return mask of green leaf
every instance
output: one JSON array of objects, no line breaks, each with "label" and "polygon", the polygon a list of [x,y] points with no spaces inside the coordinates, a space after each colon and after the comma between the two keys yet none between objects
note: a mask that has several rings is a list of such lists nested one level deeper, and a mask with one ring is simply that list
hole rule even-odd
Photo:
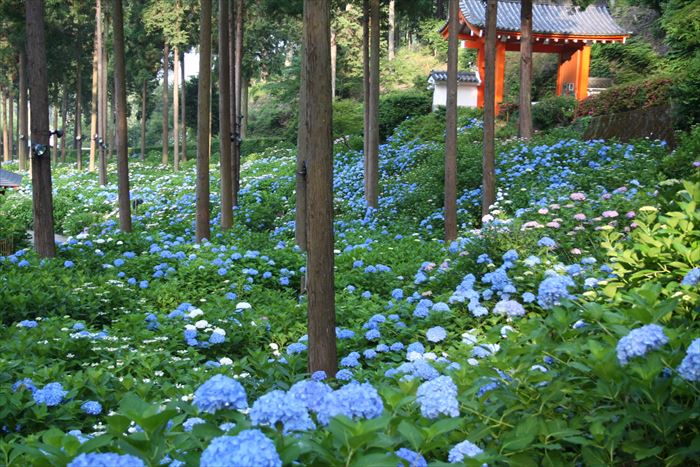
[{"label": "green leaf", "polygon": [[373,453],[369,454],[360,455],[354,459],[351,465],[358,467],[396,467],[398,462],[401,462],[397,457],[388,453]]},{"label": "green leaf", "polygon": [[398,426],[398,431],[411,445],[414,450],[418,450],[424,442],[425,438],[421,430],[407,420],[403,420]]},{"label": "green leaf", "polygon": [[449,418],[445,419],[442,419],[436,422],[427,428],[428,439],[432,439],[455,429],[461,426],[463,421],[461,418]]}]

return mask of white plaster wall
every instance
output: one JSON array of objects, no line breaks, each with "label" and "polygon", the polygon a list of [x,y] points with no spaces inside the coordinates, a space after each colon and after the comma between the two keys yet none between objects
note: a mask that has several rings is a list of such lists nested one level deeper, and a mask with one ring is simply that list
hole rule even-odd
[{"label": "white plaster wall", "polygon": [[[473,108],[477,107],[477,101],[478,89],[476,85],[472,84],[460,84],[458,87],[458,107],[469,107]],[[447,87],[445,82],[438,82],[435,87],[433,95],[433,110],[440,106],[446,106],[446,101]]]}]

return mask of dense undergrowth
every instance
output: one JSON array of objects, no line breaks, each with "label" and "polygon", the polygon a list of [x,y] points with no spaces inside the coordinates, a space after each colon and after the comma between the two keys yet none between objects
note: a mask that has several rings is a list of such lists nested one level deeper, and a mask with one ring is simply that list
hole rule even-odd
[{"label": "dense undergrowth", "polygon": [[[679,465],[700,455],[700,338],[698,291],[700,276],[700,187],[695,160],[681,149],[671,155],[663,143],[642,140],[633,144],[580,140],[560,129],[528,143],[501,141],[498,160],[499,200],[479,230],[480,120],[463,116],[459,134],[460,239],[448,245],[441,241],[443,136],[425,132],[432,116],[405,121],[380,150],[381,209],[368,211],[362,197],[362,154],[344,150],[335,159],[337,333],[341,372],[327,376],[305,374],[305,300],[299,293],[305,258],[293,245],[294,152],[273,149],[247,158],[236,224],[230,233],[218,230],[218,194],[212,193],[212,240],[194,244],[194,166],[189,162],[180,173],[138,163],[132,164],[132,198],[141,200],[134,213],[135,233],[118,232],[115,214],[116,185],[98,186],[96,176],[60,166],[54,174],[57,227],[72,236],[53,260],[40,260],[28,249],[0,258],[0,429],[0,465],[95,465],[97,452],[124,454],[100,459],[108,465],[329,465],[440,465],[449,461],[469,465]],[[0,200],[0,211],[14,226],[31,223],[30,193],[20,191]]]}]

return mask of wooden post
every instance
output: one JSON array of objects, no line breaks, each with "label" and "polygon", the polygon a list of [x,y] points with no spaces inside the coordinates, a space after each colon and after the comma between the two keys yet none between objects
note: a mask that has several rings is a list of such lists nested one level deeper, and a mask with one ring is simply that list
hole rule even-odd
[{"label": "wooden post", "polygon": [[458,67],[458,4],[456,0],[451,0],[449,4],[449,33],[447,87],[446,114],[445,164],[444,171],[445,176],[444,187],[444,215],[445,241],[449,243],[457,238],[457,216],[456,212],[457,184],[456,176],[457,168],[457,103],[458,83],[457,79]]},{"label": "wooden post", "polygon": [[491,206],[495,201],[495,131],[497,75],[497,14],[497,0],[487,0],[486,23],[485,62],[484,91],[485,89],[484,102],[483,162],[482,201],[482,216],[488,214]]}]

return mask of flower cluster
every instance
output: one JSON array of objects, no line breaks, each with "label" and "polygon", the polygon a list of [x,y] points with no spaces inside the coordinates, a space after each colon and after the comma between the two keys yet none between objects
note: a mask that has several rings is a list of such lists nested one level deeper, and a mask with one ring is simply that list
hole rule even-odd
[{"label": "flower cluster", "polygon": [[630,333],[619,340],[617,346],[617,356],[619,363],[623,366],[627,365],[631,358],[644,356],[648,351],[657,349],[669,342],[664,332],[662,327],[655,324],[649,324],[633,330]]}]

